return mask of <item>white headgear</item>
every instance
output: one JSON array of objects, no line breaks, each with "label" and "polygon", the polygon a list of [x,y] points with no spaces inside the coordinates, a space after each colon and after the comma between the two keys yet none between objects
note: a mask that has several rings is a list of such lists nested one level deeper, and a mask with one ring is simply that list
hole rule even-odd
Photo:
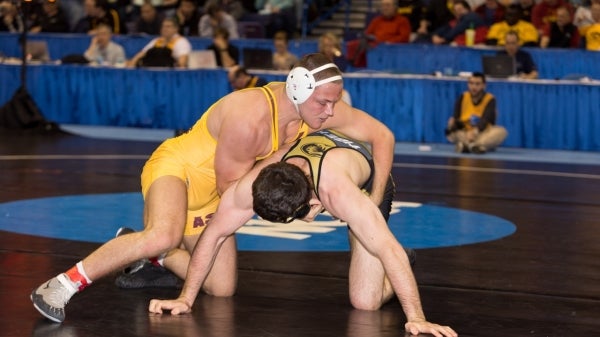
[{"label": "white headgear", "polygon": [[334,63],[329,63],[309,71],[309,70],[303,67],[296,67],[291,70],[287,77],[286,84],[286,91],[287,95],[293,103],[298,104],[304,103],[312,94],[316,87],[331,82],[342,79],[341,75],[335,75],[319,81],[317,82],[313,75],[325,69],[337,67]]}]

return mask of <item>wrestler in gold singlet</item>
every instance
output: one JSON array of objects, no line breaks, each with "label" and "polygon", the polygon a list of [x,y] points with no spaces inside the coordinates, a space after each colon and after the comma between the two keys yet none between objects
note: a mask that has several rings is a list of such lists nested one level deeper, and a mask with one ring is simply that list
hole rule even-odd
[{"label": "wrestler in gold singlet", "polygon": [[[156,149],[145,165],[141,176],[142,192],[145,197],[152,183],[160,177],[169,175],[178,177],[186,183],[188,192],[187,218],[184,235],[197,235],[203,231],[204,226],[216,210],[220,200],[216,186],[216,179],[214,167],[214,159],[217,142],[209,132],[207,126],[207,120],[213,108],[218,102],[211,106],[188,132],[177,137],[166,140]],[[270,102],[272,119],[271,131],[272,149],[270,153],[256,160],[263,159],[279,149],[278,124],[278,110],[272,90],[266,87],[244,89],[248,90],[262,90],[266,98]],[[303,121],[294,140],[308,133],[308,127]]]}]

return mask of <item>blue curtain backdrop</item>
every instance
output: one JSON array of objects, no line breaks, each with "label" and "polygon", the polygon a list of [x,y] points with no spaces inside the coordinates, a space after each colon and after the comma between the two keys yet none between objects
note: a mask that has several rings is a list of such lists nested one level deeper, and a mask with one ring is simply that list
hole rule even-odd
[{"label": "blue curtain backdrop", "polygon": [[[28,67],[27,87],[47,119],[62,123],[185,129],[191,126],[210,105],[231,91],[225,70],[163,70],[119,69],[69,65],[41,65]],[[517,147],[580,150],[600,150],[600,133],[596,130],[600,124],[600,85],[574,82],[542,81],[519,82],[490,80],[487,89],[496,96],[498,103],[498,124],[505,126],[510,133],[504,145]],[[427,76],[354,73],[345,75],[345,87],[351,94],[354,106],[371,114],[392,129],[398,141],[446,143],[443,131],[457,96],[466,89],[466,80],[459,78],[438,78]],[[0,105],[9,100],[20,84],[20,65],[0,65]],[[269,80],[285,81],[284,73],[267,72],[259,74]]]}]

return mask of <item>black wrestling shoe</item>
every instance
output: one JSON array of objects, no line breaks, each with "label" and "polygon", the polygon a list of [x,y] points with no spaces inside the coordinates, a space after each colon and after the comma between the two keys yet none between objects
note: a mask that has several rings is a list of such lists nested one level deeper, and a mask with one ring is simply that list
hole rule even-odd
[{"label": "black wrestling shoe", "polygon": [[150,262],[145,262],[140,268],[135,271],[118,275],[115,281],[115,285],[124,289],[136,289],[152,287],[159,288],[170,288],[181,289],[183,285],[183,281],[173,273],[164,267],[155,265]]}]

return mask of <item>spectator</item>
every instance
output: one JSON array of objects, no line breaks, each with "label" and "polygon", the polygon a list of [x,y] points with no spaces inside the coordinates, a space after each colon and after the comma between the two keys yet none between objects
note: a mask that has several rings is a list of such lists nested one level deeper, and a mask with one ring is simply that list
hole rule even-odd
[{"label": "spectator", "polygon": [[258,76],[249,74],[246,68],[238,65],[231,67],[228,73],[228,79],[234,91],[243,89],[248,88],[260,87],[266,85],[268,82],[264,79]]},{"label": "spectator", "polygon": [[514,31],[508,31],[505,36],[505,50],[498,52],[498,54],[503,55],[509,55],[515,59],[516,69],[516,77],[524,79],[536,79],[538,76],[537,68],[530,54],[525,51],[520,49],[520,45],[518,33]]},{"label": "spectator", "polygon": [[366,51],[368,47],[372,47],[380,43],[405,43],[409,42],[411,31],[410,23],[407,18],[397,13],[397,6],[394,0],[381,0],[380,5],[380,14],[373,18],[366,28],[362,37],[357,40],[348,42],[347,47],[348,51],[347,54],[354,66],[359,67],[366,67]]},{"label": "spectator", "polygon": [[575,12],[573,22],[579,29],[594,24],[595,22],[592,17],[591,12],[591,3],[600,3],[600,0],[586,0],[584,4],[578,7]]},{"label": "spectator", "polygon": [[495,23],[500,22],[504,20],[505,12],[505,8],[502,4],[498,3],[498,0],[485,0],[484,2],[475,8],[474,12],[478,14],[483,20],[486,26],[490,26]]},{"label": "spectator", "polygon": [[197,4],[195,0],[180,0],[179,5],[177,8],[175,15],[179,25],[179,34],[183,36],[199,36],[199,28],[200,14],[198,11]]},{"label": "spectator", "polygon": [[220,8],[215,0],[208,2],[205,10],[205,14],[200,18],[199,25],[199,35],[202,37],[213,37],[218,27],[219,28],[225,29],[228,33],[229,38],[234,39],[239,39],[237,23],[233,17]]},{"label": "spectator", "polygon": [[486,45],[494,45],[503,46],[505,43],[505,36],[510,31],[517,32],[519,43],[526,46],[538,46],[539,35],[537,29],[530,23],[520,19],[521,11],[517,6],[513,5],[506,9],[505,20],[501,22],[492,25],[489,30],[486,39]]},{"label": "spectator", "polygon": [[581,31],[582,34],[585,38],[586,45],[586,49],[592,51],[600,51],[600,3],[594,2],[590,7],[592,18],[595,23],[582,28]]},{"label": "spectator", "polygon": [[544,31],[545,25],[556,21],[556,10],[560,7],[566,7],[571,15],[574,11],[572,5],[564,0],[542,0],[533,7],[531,18],[532,23],[536,28],[540,34]]},{"label": "spectator", "polygon": [[485,91],[486,87],[486,80],[484,74],[476,72],[468,80],[468,90],[461,94],[455,103],[452,117],[449,118],[445,132],[448,141],[455,144],[455,151],[458,153],[469,153],[482,154],[496,149],[504,140],[507,136],[506,128],[496,125],[497,112],[495,96]]},{"label": "spectator", "polygon": [[415,42],[425,42],[429,43],[431,39],[431,33],[443,26],[447,24],[454,19],[454,16],[450,10],[452,8],[453,0],[430,0],[424,10],[423,17],[420,22],[419,27],[417,30],[417,37]]},{"label": "spectator", "polygon": [[231,67],[239,63],[239,49],[229,43],[229,34],[227,29],[221,27],[217,27],[215,31],[213,38],[213,42],[207,49],[214,50],[217,66],[224,67]]},{"label": "spectator", "polygon": [[407,18],[402,15],[397,13],[398,8],[396,4],[395,0],[381,0],[380,5],[380,15],[374,17],[365,30],[365,35],[377,43],[385,42],[390,43],[405,43],[409,42],[410,34],[411,32],[410,23]]},{"label": "spectator", "polygon": [[123,47],[111,40],[112,36],[111,27],[105,24],[99,24],[88,48],[84,54],[85,58],[92,64],[96,65],[123,66],[125,65],[125,53]]},{"label": "spectator", "polygon": [[58,0],[53,1],[42,1],[42,7],[43,11],[36,19],[33,23],[30,32],[35,33],[39,32],[56,33],[65,33],[70,31],[69,24],[65,15],[60,5]]},{"label": "spectator", "polygon": [[86,33],[91,35],[95,34],[95,30],[101,22],[110,26],[114,34],[126,34],[126,29],[117,11],[110,8],[107,0],[85,0],[84,5],[86,16],[80,19],[73,31],[76,33]]},{"label": "spectator", "polygon": [[140,14],[139,18],[135,21],[135,33],[151,35],[159,35],[160,33],[162,21],[164,18],[162,14],[157,11],[156,7],[149,3],[143,3],[140,8]]},{"label": "spectator", "polygon": [[[237,0],[220,0],[219,4],[222,10],[229,14],[237,21],[239,21],[247,12],[246,8],[244,6],[241,1]],[[212,0],[215,1],[219,1],[217,0]]]},{"label": "spectator", "polygon": [[289,51],[288,46],[288,42],[287,33],[284,31],[280,31],[275,34],[273,41],[275,50],[273,54],[273,68],[276,70],[282,70],[289,71],[292,67],[298,60],[297,56]]},{"label": "spectator", "polygon": [[293,38],[295,34],[297,19],[294,0],[255,0],[255,7],[260,15],[269,16],[267,31],[267,37],[272,38],[277,31],[283,30],[287,32],[289,38]]},{"label": "spectator", "polygon": [[9,32],[23,32],[24,26],[23,21],[16,8],[11,2],[5,1],[0,1],[0,31]]},{"label": "spectator", "polygon": [[422,0],[398,0],[398,13],[404,16],[409,20],[411,27],[411,32],[416,32],[419,28],[420,23],[423,17],[425,10],[425,6]]},{"label": "spectator", "polygon": [[191,51],[191,45],[189,41],[178,33],[179,29],[177,21],[174,17],[168,17],[163,20],[161,28],[161,32],[160,36],[152,40],[126,64],[130,67],[136,66],[141,67],[168,67],[187,68],[188,59]]},{"label": "spectator", "polygon": [[531,22],[531,17],[533,9],[536,3],[535,0],[518,0],[515,6],[519,9],[520,9],[521,15],[521,19],[528,22]]},{"label": "spectator", "polygon": [[342,49],[341,45],[340,40],[334,33],[330,32],[325,32],[319,37],[318,46],[318,51],[328,57],[340,70],[340,71],[345,72],[348,66],[348,62],[346,58],[342,53]]},{"label": "spectator", "polygon": [[560,7],[556,9],[556,21],[546,25],[543,31],[540,44],[540,47],[545,48],[549,47],[552,48],[578,48],[580,44],[580,36],[577,28],[571,21],[571,15],[569,11],[566,7]]},{"label": "spectator", "polygon": [[455,0],[453,7],[456,19],[451,21],[446,25],[439,28],[432,34],[432,43],[437,44],[447,44],[453,41],[458,36],[464,34],[465,30],[471,28],[475,29],[484,25],[483,19],[477,14],[471,11],[470,5],[464,0]]}]

